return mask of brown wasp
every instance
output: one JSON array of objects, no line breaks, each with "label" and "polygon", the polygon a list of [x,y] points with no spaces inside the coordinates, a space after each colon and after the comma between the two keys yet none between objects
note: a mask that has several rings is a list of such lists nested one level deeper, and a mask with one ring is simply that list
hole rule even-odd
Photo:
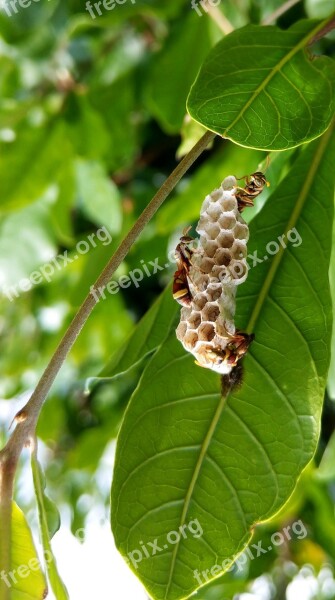
[{"label": "brown wasp", "polygon": [[192,299],[192,295],[189,286],[188,278],[191,265],[191,258],[194,251],[188,245],[195,239],[188,235],[191,226],[184,229],[183,234],[175,250],[175,256],[177,264],[177,270],[174,274],[173,287],[173,297],[177,302],[183,306],[189,306]]},{"label": "brown wasp", "polygon": [[257,171],[249,176],[244,177],[246,184],[244,188],[238,187],[237,186],[235,196],[238,203],[238,209],[240,213],[247,207],[253,207],[254,203],[253,201],[263,190],[265,185],[268,186],[270,185],[265,176],[261,171]]},{"label": "brown wasp", "polygon": [[[246,353],[250,345],[254,338],[254,334],[248,334],[237,330],[235,334],[230,336],[231,339],[223,350],[218,348],[206,347],[204,354],[205,362],[210,363],[220,369],[220,365],[234,368],[237,366],[238,362]],[[205,366],[203,363],[199,366]]]}]

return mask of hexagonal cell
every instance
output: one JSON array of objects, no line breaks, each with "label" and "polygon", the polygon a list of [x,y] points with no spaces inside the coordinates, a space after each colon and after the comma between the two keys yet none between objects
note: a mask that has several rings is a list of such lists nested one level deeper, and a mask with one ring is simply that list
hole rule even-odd
[{"label": "hexagonal cell", "polygon": [[247,253],[247,248],[245,242],[236,239],[231,250],[231,255],[233,259],[241,259],[246,257]]},{"label": "hexagonal cell", "polygon": [[185,321],[181,321],[176,329],[176,335],[179,340],[183,339],[187,331],[187,324]]},{"label": "hexagonal cell", "polygon": [[195,347],[198,340],[198,335],[196,331],[188,331],[185,335],[183,341],[185,345],[187,345],[193,349]]},{"label": "hexagonal cell", "polygon": [[199,312],[192,312],[192,313],[188,320],[189,327],[192,329],[197,329],[199,326],[201,322],[201,313]]},{"label": "hexagonal cell", "polygon": [[207,212],[202,212],[197,226],[196,229],[196,231],[200,234],[201,234],[206,230],[208,222],[208,217]]},{"label": "hexagonal cell", "polygon": [[216,241],[210,240],[204,240],[203,242],[203,246],[204,252],[208,257],[213,258],[218,248],[218,245]]},{"label": "hexagonal cell", "polygon": [[213,259],[206,256],[204,256],[200,263],[199,268],[203,273],[211,273],[214,264],[214,260]]},{"label": "hexagonal cell", "polygon": [[225,213],[219,218],[219,223],[222,229],[228,230],[234,228],[236,224],[236,219],[234,215],[235,214],[231,214]]},{"label": "hexagonal cell", "polygon": [[249,234],[249,230],[248,226],[244,223],[237,222],[234,228],[234,234],[235,238],[243,240],[248,240]]},{"label": "hexagonal cell", "polygon": [[219,299],[217,298],[220,298],[222,292],[222,288],[221,283],[211,283],[207,288],[206,293],[207,291],[207,295],[208,301],[215,301]]},{"label": "hexagonal cell", "polygon": [[209,275],[201,274],[203,273],[198,273],[196,278],[192,281],[193,287],[192,291],[192,295],[194,296],[199,293],[201,294],[205,293],[209,282]]},{"label": "hexagonal cell", "polygon": [[216,265],[213,269],[212,274],[215,278],[218,283],[219,281],[222,289],[222,284],[226,284],[230,283],[232,278],[228,267],[223,266],[219,265]]},{"label": "hexagonal cell", "polygon": [[203,322],[200,326],[198,330],[198,337],[200,341],[210,341],[214,338],[215,334],[215,329],[213,324],[211,323],[207,323]]},{"label": "hexagonal cell", "polygon": [[231,251],[225,248],[219,248],[216,252],[214,258],[215,264],[219,266],[228,266],[231,260]]},{"label": "hexagonal cell", "polygon": [[225,198],[221,200],[220,205],[221,203],[222,210],[223,212],[230,211],[236,211],[237,209],[237,201],[235,197],[231,197],[229,198]]},{"label": "hexagonal cell", "polygon": [[207,235],[211,240],[215,240],[218,236],[220,232],[220,226],[216,223],[207,222],[204,228],[207,233]]},{"label": "hexagonal cell", "polygon": [[235,176],[231,175],[226,177],[221,184],[222,189],[225,190],[230,190],[236,187],[236,180]]},{"label": "hexagonal cell", "polygon": [[212,303],[208,302],[205,306],[202,311],[202,321],[208,321],[215,322],[217,319],[220,313],[219,307],[218,307],[217,303]]},{"label": "hexagonal cell", "polygon": [[233,233],[223,231],[218,235],[217,240],[221,248],[231,248],[234,242],[234,237]]},{"label": "hexagonal cell", "polygon": [[194,308],[201,311],[207,302],[207,299],[205,293],[199,293],[193,297],[192,304]]},{"label": "hexagonal cell", "polygon": [[211,202],[213,203],[209,205],[207,209],[207,214],[210,219],[215,222],[217,221],[222,213],[221,205],[215,202]]},{"label": "hexagonal cell", "polygon": [[232,260],[230,265],[229,268],[235,283],[237,285],[243,282],[244,282],[247,277],[248,273],[248,268],[246,263],[244,259],[240,260],[234,260],[236,259]]},{"label": "hexagonal cell", "polygon": [[222,197],[222,191],[219,187],[218,189],[213,190],[210,195],[212,201],[216,201]]}]

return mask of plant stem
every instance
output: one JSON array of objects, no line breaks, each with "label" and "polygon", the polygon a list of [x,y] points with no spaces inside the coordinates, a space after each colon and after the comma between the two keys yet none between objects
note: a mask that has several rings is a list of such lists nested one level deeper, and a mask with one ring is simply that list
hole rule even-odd
[{"label": "plant stem", "polygon": [[225,35],[227,35],[232,32],[234,28],[223,12],[218,7],[214,6],[207,2],[201,4],[204,8],[204,9],[209,15]]},{"label": "plant stem", "polygon": [[[117,249],[90,290],[55,351],[30,399],[15,417],[16,427],[4,448],[0,451],[0,531],[1,535],[0,550],[0,573],[3,568],[7,573],[10,568],[10,520],[14,479],[18,461],[23,448],[33,443],[37,421],[45,399],[66,357],[73,345],[111,277],[128,253],[134,243],[158,209],[182,177],[205,149],[215,136],[215,132],[207,131],[171,173],[137,220]],[[7,600],[7,591],[0,588],[0,600]]]},{"label": "plant stem", "polygon": [[262,24],[264,25],[268,25],[277,20],[277,18],[284,14],[286,12],[295,5],[299,3],[302,0],[288,0],[285,3],[273,12],[267,17],[263,20]]}]

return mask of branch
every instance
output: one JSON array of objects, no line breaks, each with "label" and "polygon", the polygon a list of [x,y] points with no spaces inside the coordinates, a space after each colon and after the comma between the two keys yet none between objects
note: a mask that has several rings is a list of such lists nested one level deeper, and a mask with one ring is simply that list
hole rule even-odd
[{"label": "branch", "polygon": [[227,35],[235,30],[233,26],[223,12],[217,7],[212,5],[206,0],[200,3],[204,9],[209,15],[225,35]]},{"label": "branch", "polygon": [[[16,427],[6,445],[0,453],[0,561],[1,569],[10,570],[10,520],[14,479],[18,461],[23,448],[32,444],[34,439],[36,426],[41,409],[48,393],[66,357],[99,299],[102,291],[141,233],[158,209],[182,177],[205,149],[211,140],[215,137],[215,133],[208,130],[192,149],[182,160],[166,180],[130,230],[113,255],[100,275],[73,319],[45,370],[35,390],[27,403],[15,416]],[[0,600],[7,600],[7,593],[5,589],[0,595]]]},{"label": "branch", "polygon": [[295,5],[299,3],[302,0],[288,0],[285,3],[273,12],[267,17],[263,20],[262,24],[264,25],[268,25],[277,20],[277,18],[284,14],[286,12]]}]

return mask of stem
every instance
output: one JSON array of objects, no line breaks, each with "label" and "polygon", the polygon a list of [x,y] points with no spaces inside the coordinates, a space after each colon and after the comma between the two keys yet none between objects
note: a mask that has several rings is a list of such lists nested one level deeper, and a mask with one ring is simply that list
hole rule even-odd
[{"label": "stem", "polygon": [[277,9],[266,18],[264,19],[262,24],[264,25],[268,25],[277,20],[278,16],[279,17],[286,12],[295,5],[299,3],[302,0],[287,0],[284,4]]},{"label": "stem", "polygon": [[[215,137],[215,133],[207,131],[204,135],[183,159],[169,176],[144,210],[117,249],[94,284],[72,321],[55,351],[30,399],[15,417],[16,427],[4,448],[0,453],[0,568],[6,571],[10,570],[10,541],[11,513],[14,479],[18,461],[23,448],[33,443],[38,417],[46,397],[61,367],[90,314],[98,301],[101,293],[118,267],[126,256],[132,246],[158,209],[182,177],[205,149],[211,140]],[[0,587],[0,600],[8,600],[8,589]]]},{"label": "stem", "polygon": [[204,9],[209,15],[225,35],[227,35],[232,32],[234,28],[223,12],[217,7],[210,4],[207,0],[206,2],[201,3]]}]

